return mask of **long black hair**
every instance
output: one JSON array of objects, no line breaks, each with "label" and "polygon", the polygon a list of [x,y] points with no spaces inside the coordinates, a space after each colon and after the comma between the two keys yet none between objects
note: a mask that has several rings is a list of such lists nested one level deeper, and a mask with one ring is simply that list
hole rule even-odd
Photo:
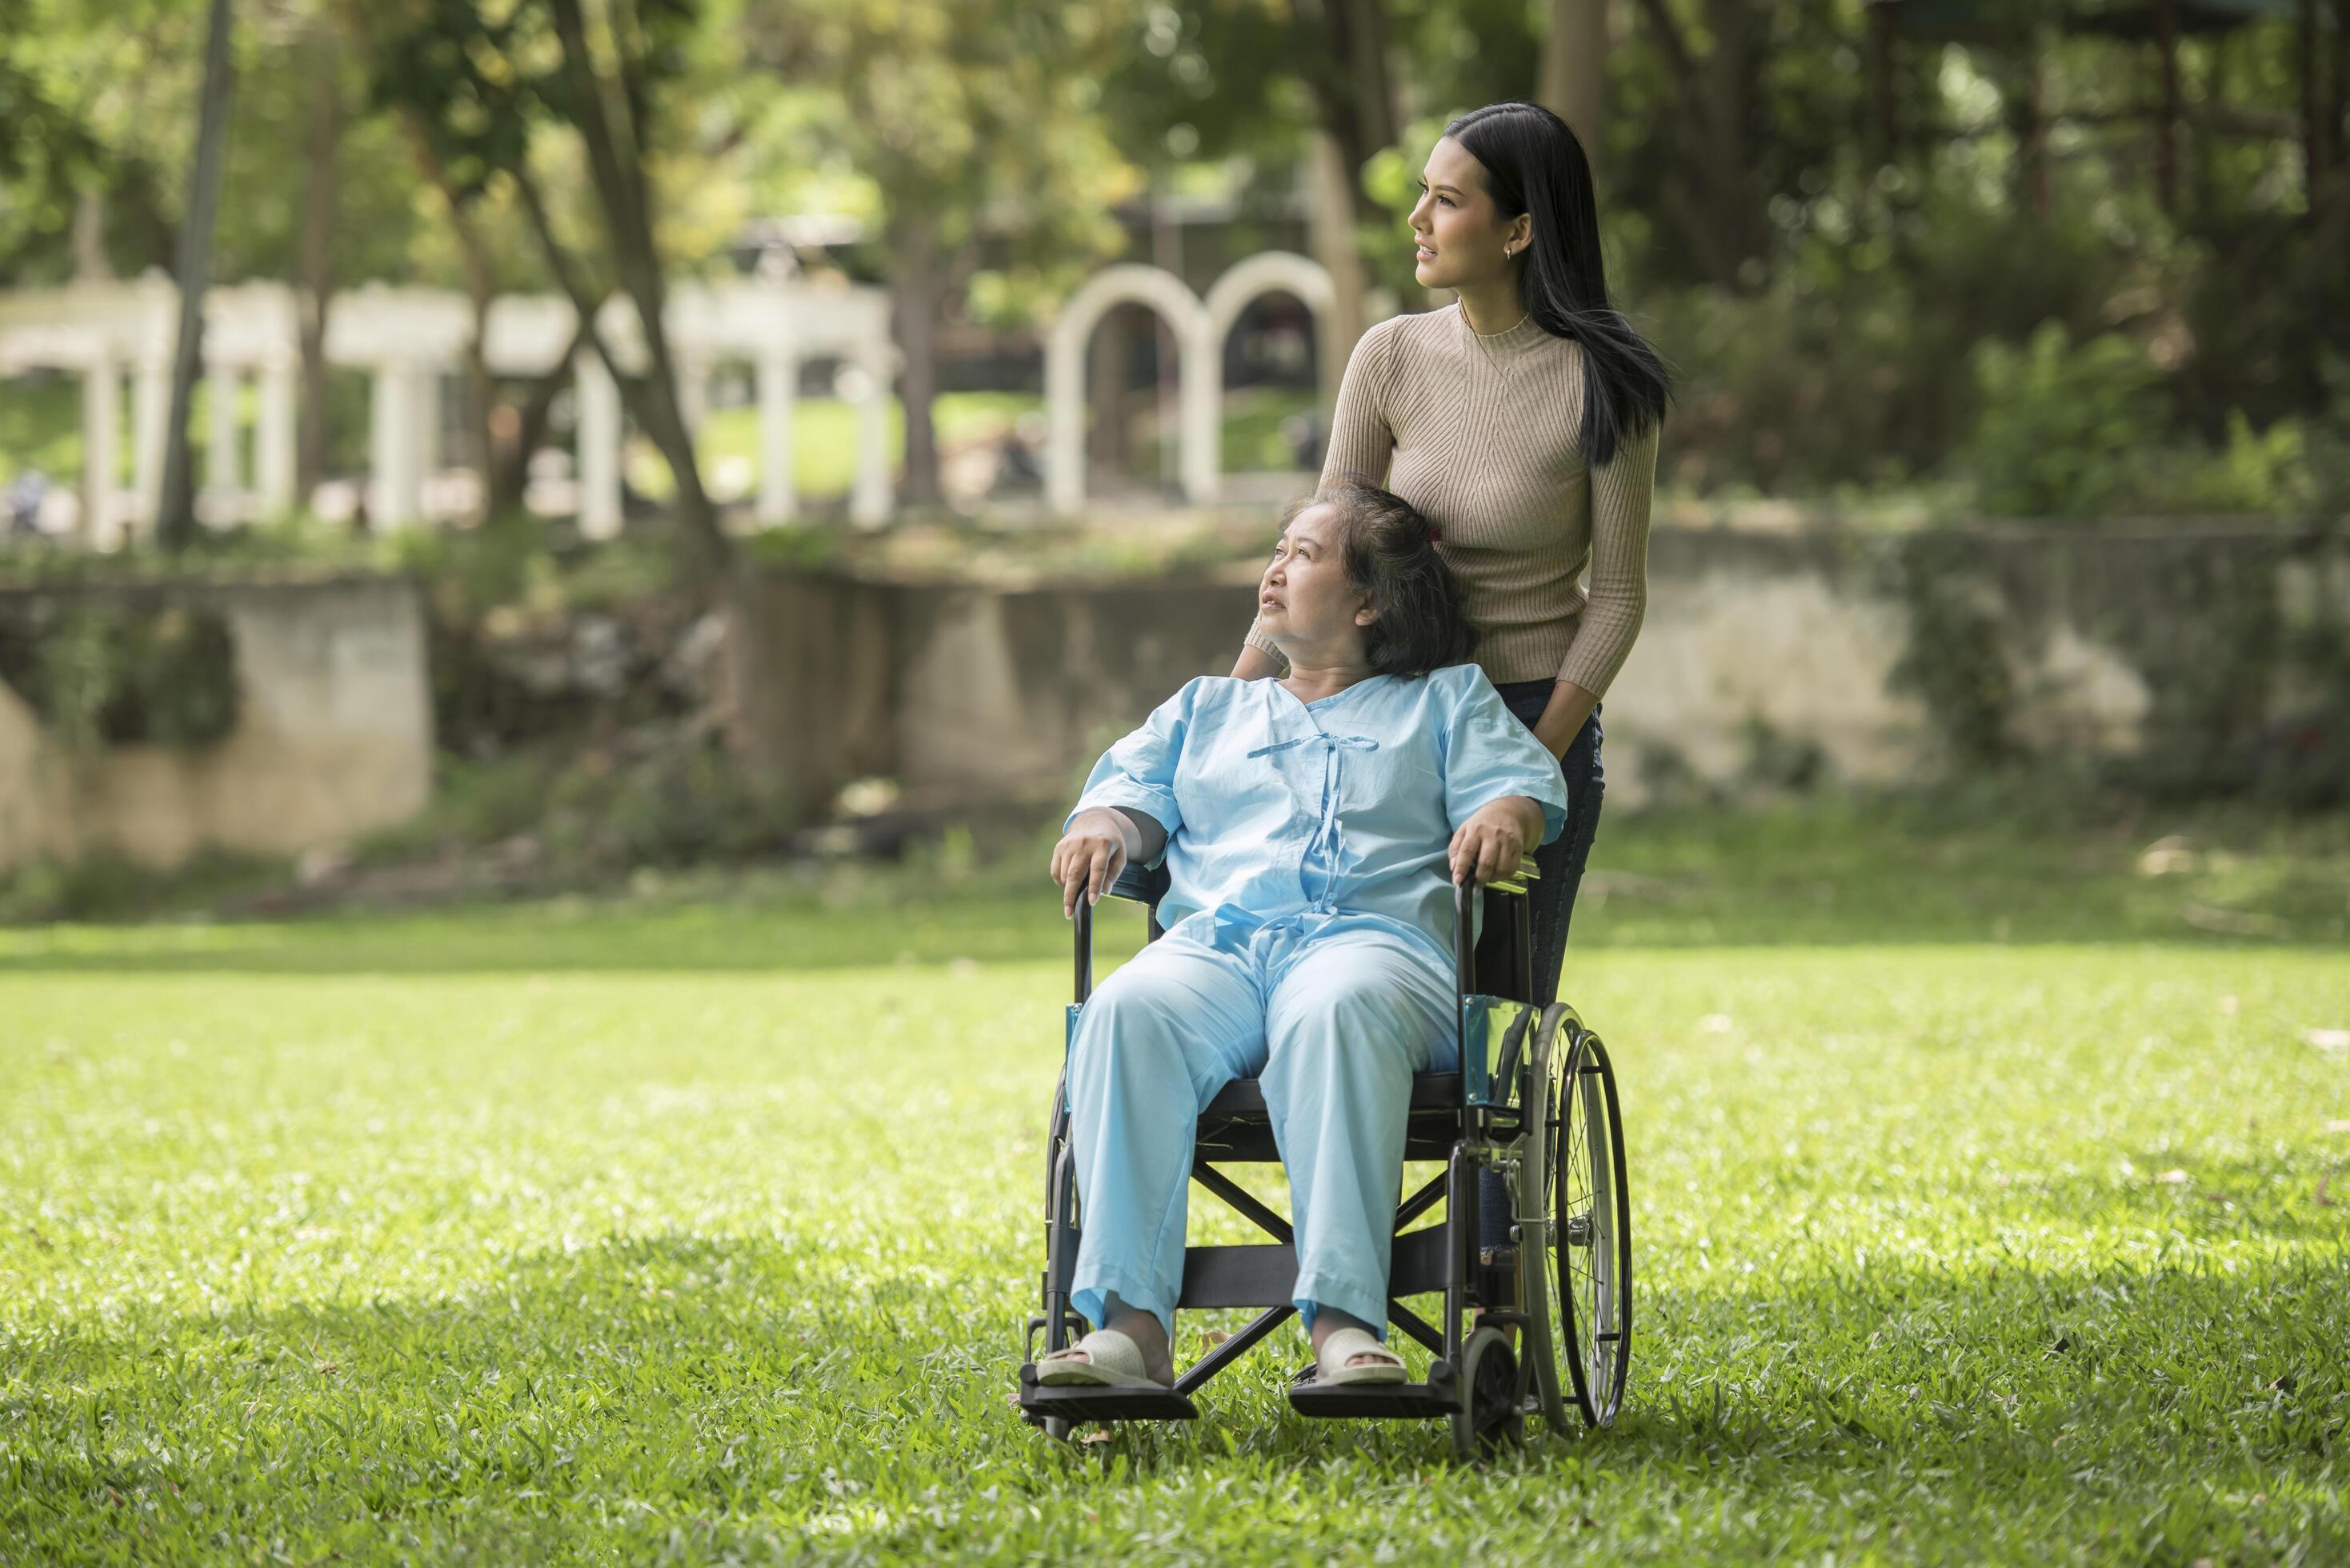
[{"label": "long black hair", "polygon": [[1586,364],[1584,412],[1577,445],[1586,463],[1595,468],[1612,459],[1620,441],[1660,424],[1671,398],[1670,373],[1659,356],[1608,299],[1589,160],[1574,132],[1558,115],[1537,105],[1513,100],[1477,109],[1452,121],[1444,131],[1484,167],[1489,192],[1504,220],[1528,213],[1534,232],[1521,275],[1521,298],[1535,323],[1553,336],[1572,339],[1582,347]]},{"label": "long black hair", "polygon": [[1287,508],[1282,526],[1315,505],[1330,505],[1342,526],[1342,561],[1351,587],[1367,596],[1376,617],[1363,630],[1366,660],[1376,673],[1417,677],[1437,668],[1467,662],[1473,655],[1481,635],[1468,615],[1465,587],[1435,545],[1440,533],[1418,509],[1385,489],[1356,481],[1326,486]]}]

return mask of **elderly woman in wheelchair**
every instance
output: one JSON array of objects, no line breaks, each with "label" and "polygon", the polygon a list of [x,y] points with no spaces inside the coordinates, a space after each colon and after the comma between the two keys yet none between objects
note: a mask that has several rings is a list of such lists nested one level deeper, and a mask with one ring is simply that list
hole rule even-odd
[{"label": "elderly woman in wheelchair", "polygon": [[1069,914],[1098,898],[1128,867],[1165,863],[1164,935],[1106,981],[1076,1017],[1066,1076],[1070,1150],[1085,1221],[1066,1301],[1093,1331],[1034,1365],[1037,1386],[1165,1389],[1174,1381],[1170,1331],[1184,1282],[1187,1198],[1197,1116],[1235,1079],[1256,1077],[1291,1187],[1296,1271],[1292,1303],[1307,1329],[1323,1386],[1401,1383],[1405,1363],[1387,1345],[1390,1237],[1415,1074],[1459,1070],[1456,887],[1513,878],[1524,855],[1560,831],[1566,800],[1561,770],[1469,659],[1475,643],[1458,586],[1418,512],[1383,491],[1350,486],[1324,492],[1292,514],[1262,577],[1260,626],[1289,660],[1285,680],[1196,679],[1100,759],[1051,859]]}]

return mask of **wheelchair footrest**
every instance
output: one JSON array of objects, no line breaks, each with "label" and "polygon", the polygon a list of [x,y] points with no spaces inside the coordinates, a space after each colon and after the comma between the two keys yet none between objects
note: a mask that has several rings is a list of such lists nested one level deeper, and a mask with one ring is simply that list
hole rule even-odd
[{"label": "wheelchair footrest", "polygon": [[1416,1383],[1324,1386],[1315,1381],[1311,1365],[1300,1372],[1289,1388],[1289,1399],[1294,1410],[1304,1416],[1324,1418],[1440,1418],[1451,1416],[1460,1406],[1460,1389],[1448,1363],[1440,1360],[1431,1365],[1429,1382]]},{"label": "wheelchair footrest", "polygon": [[1047,1386],[1037,1383],[1035,1364],[1021,1366],[1018,1401],[1024,1414],[1035,1418],[1057,1418],[1074,1423],[1126,1420],[1191,1420],[1198,1417],[1198,1409],[1190,1397],[1170,1389],[1076,1386]]}]

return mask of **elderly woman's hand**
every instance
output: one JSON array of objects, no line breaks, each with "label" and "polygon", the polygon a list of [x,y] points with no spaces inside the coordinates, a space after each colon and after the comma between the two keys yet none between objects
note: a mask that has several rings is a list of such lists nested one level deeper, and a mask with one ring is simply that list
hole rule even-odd
[{"label": "elderly woman's hand", "polygon": [[1078,898],[1083,895],[1089,905],[1097,902],[1135,852],[1134,829],[1120,814],[1104,807],[1080,813],[1053,850],[1050,874],[1065,893],[1065,918],[1073,918]]},{"label": "elderly woman's hand", "polygon": [[1541,805],[1527,796],[1509,796],[1491,803],[1475,813],[1455,831],[1448,849],[1452,881],[1458,884],[1473,877],[1480,885],[1488,885],[1515,874],[1524,855],[1536,844],[1544,823]]}]

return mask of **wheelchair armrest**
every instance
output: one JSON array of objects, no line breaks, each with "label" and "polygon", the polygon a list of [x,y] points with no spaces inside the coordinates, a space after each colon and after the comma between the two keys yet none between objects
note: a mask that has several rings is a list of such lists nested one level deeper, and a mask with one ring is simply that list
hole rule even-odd
[{"label": "wheelchair armrest", "polygon": [[1108,895],[1145,904],[1155,909],[1170,889],[1171,881],[1163,858],[1158,867],[1147,869],[1128,862],[1107,890]]},{"label": "wheelchair armrest", "polygon": [[[1159,904],[1170,889],[1171,882],[1163,859],[1159,867],[1146,869],[1129,862],[1107,890],[1106,895],[1142,903],[1152,911],[1154,920]],[[1092,955],[1093,906],[1081,898],[1077,903],[1074,923],[1076,1000],[1080,1005],[1088,999],[1092,986]]]}]

